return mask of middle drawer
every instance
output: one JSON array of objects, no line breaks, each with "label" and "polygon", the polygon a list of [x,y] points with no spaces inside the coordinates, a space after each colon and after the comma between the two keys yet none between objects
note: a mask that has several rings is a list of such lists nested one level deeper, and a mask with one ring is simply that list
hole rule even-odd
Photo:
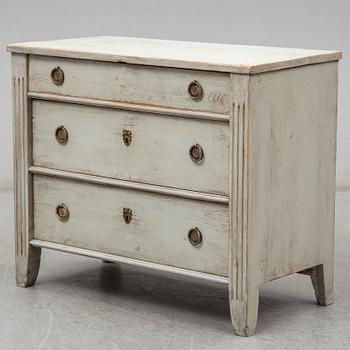
[{"label": "middle drawer", "polygon": [[227,123],[146,113],[45,101],[33,100],[32,104],[33,118],[33,165],[120,179],[203,192],[228,195],[229,181],[229,129]]}]

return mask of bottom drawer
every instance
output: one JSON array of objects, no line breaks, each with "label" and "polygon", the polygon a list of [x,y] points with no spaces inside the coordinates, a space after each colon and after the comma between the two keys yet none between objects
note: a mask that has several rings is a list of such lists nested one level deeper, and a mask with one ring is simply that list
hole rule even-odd
[{"label": "bottom drawer", "polygon": [[[228,275],[228,205],[219,204],[133,190],[78,182],[39,175],[34,175],[34,238],[46,241],[82,248],[193,270],[224,276]],[[188,233],[193,229],[199,229],[192,231],[192,244]]]}]

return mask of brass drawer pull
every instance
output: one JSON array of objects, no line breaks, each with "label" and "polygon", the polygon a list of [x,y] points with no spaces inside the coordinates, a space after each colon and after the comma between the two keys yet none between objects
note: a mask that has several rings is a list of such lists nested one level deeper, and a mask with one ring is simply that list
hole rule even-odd
[{"label": "brass drawer pull", "polygon": [[200,230],[196,227],[194,228],[192,228],[188,233],[188,238],[190,242],[193,246],[199,246],[202,242],[202,234]]},{"label": "brass drawer pull", "polygon": [[63,221],[67,221],[69,217],[69,211],[65,204],[61,203],[62,204],[57,205],[56,210],[56,215],[59,220]]},{"label": "brass drawer pull", "polygon": [[123,217],[126,224],[130,224],[130,223],[132,219],[132,210],[129,208],[123,208]]},{"label": "brass drawer pull", "polygon": [[51,74],[51,78],[52,82],[56,85],[62,85],[64,81],[64,74],[63,70],[59,67],[58,66],[53,69],[52,68]]},{"label": "brass drawer pull", "polygon": [[66,144],[68,141],[68,133],[67,129],[63,126],[60,126],[56,128],[55,133],[55,137],[57,142],[61,144]]},{"label": "brass drawer pull", "polygon": [[123,130],[122,137],[123,135],[123,141],[126,146],[129,146],[131,144],[132,140],[132,132],[129,130],[125,130],[127,129]]},{"label": "brass drawer pull", "polygon": [[201,99],[203,95],[203,91],[202,87],[198,81],[195,80],[191,82],[190,83],[188,86],[188,93],[191,99],[195,100],[199,100]]},{"label": "brass drawer pull", "polygon": [[189,155],[192,161],[197,163],[202,161],[204,157],[204,152],[202,148],[199,144],[195,144],[191,146],[189,151]]}]

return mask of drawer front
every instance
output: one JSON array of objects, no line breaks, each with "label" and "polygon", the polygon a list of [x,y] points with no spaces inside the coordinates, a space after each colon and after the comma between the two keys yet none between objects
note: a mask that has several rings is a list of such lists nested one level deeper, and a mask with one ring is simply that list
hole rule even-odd
[{"label": "drawer front", "polygon": [[[78,97],[102,99],[112,101],[119,101],[175,108],[223,113],[227,113],[229,109],[229,101],[228,97],[229,87],[229,74],[223,73],[152,67],[114,63],[56,58],[41,56],[31,56],[29,67],[29,91],[34,92],[51,93]],[[189,84],[196,80],[202,88],[202,95],[195,85],[192,91],[193,97],[200,96],[194,100],[188,93]],[[56,72],[55,83],[51,76],[52,72],[58,66],[62,72]]]},{"label": "drawer front", "polygon": [[[228,206],[224,205],[118,188],[77,182],[48,177],[40,175],[34,175],[34,237],[38,239],[96,251],[149,261],[218,275],[227,276],[228,260]],[[188,232],[194,228],[198,228],[202,235],[202,243],[196,246],[191,244],[188,237]],[[63,203],[68,211],[68,218],[64,217],[65,210],[62,205],[59,210],[62,219],[57,217],[56,208]],[[132,213],[123,210],[131,209]],[[129,214],[130,222],[126,223]]]},{"label": "drawer front", "polygon": [[[33,165],[121,179],[218,194],[227,194],[229,182],[229,129],[228,124],[221,122],[174,117],[152,114],[61,103],[33,100]],[[55,136],[62,125],[69,138],[62,144]],[[192,145],[192,154],[201,150],[203,160],[191,159],[190,152]]]}]

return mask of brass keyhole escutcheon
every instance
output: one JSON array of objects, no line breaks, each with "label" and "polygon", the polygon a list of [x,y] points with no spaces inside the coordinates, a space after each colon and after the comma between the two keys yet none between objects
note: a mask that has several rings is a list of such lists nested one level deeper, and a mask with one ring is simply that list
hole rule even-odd
[{"label": "brass keyhole escutcheon", "polygon": [[123,217],[126,224],[130,224],[130,223],[132,219],[132,210],[129,208],[123,208]]},{"label": "brass keyhole escutcheon", "polygon": [[58,66],[53,69],[52,68],[51,75],[51,79],[54,84],[60,86],[58,85],[62,85],[64,81],[64,74],[63,70],[59,67]]},{"label": "brass keyhole escutcheon", "polygon": [[190,157],[193,162],[198,163],[202,161],[204,157],[204,152],[202,148],[199,144],[195,144],[190,147],[189,154]]},{"label": "brass keyhole escutcheon", "polygon": [[58,205],[57,204],[56,211],[56,215],[59,220],[63,221],[67,221],[69,217],[69,211],[66,205],[62,203]]},{"label": "brass keyhole escutcheon", "polygon": [[190,83],[188,86],[188,93],[191,99],[195,100],[199,100],[201,99],[203,95],[203,91],[202,87],[198,81],[195,80],[191,82]]},{"label": "brass keyhole escutcheon", "polygon": [[131,144],[132,140],[132,132],[129,130],[125,130],[127,129],[123,130],[122,137],[123,135],[123,141],[126,146],[129,146]]},{"label": "brass keyhole escutcheon", "polygon": [[194,228],[192,228],[188,233],[188,238],[190,242],[193,246],[200,246],[200,245],[202,242],[202,234],[200,230],[196,227]]},{"label": "brass keyhole escutcheon", "polygon": [[66,144],[68,141],[68,133],[67,129],[63,126],[60,126],[56,128],[55,133],[55,137],[57,142],[61,144]]}]

